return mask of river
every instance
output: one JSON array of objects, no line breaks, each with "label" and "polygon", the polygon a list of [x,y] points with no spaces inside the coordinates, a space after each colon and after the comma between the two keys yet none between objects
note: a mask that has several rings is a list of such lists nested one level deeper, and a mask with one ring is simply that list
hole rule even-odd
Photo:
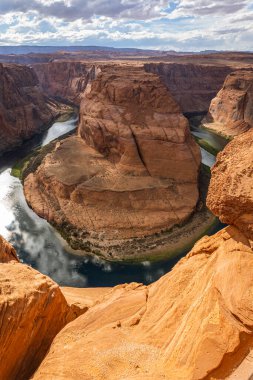
[{"label": "river", "polygon": [[[121,283],[136,281],[147,284],[156,280],[171,269],[180,257],[184,256],[187,252],[182,252],[180,256],[169,260],[153,263],[145,261],[138,264],[109,263],[99,258],[87,256],[76,256],[67,244],[49,223],[39,217],[28,207],[24,197],[22,184],[20,180],[11,176],[11,169],[15,163],[28,155],[36,147],[45,145],[56,138],[76,128],[77,119],[73,117],[67,121],[54,123],[49,130],[25,143],[13,153],[5,154],[0,160],[0,234],[14,245],[18,253],[20,260],[52,278],[61,285],[67,286],[84,287],[111,286]],[[220,138],[212,133],[195,126],[192,132],[197,133],[203,138],[218,146],[221,142]],[[203,163],[210,166],[214,163],[215,157],[201,148]],[[210,234],[216,232],[218,228],[214,227]],[[222,149],[221,145],[218,149]]]}]

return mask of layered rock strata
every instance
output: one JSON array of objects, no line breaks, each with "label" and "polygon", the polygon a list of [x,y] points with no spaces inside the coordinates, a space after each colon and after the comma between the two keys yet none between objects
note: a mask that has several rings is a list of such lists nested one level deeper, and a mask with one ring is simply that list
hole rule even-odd
[{"label": "layered rock strata", "polygon": [[190,253],[176,265],[172,271],[150,286],[135,283],[118,286],[105,295],[103,300],[63,329],[54,340],[49,352],[33,378],[37,380],[58,379],[74,379],[81,378],[99,380],[110,378],[111,380],[126,379],[173,379],[178,380],[219,379],[228,377],[247,355],[253,343],[253,311],[252,300],[253,278],[253,254],[248,240],[240,231],[233,227],[229,227],[210,237],[205,237],[198,242]]},{"label": "layered rock strata", "polygon": [[51,97],[78,105],[79,105],[86,87],[90,81],[94,79],[98,69],[95,65],[74,61],[56,61],[45,63],[32,65],[38,77],[40,84],[40,86],[44,93]]},{"label": "layered rock strata", "polygon": [[146,71],[154,73],[159,75],[161,80],[167,87],[170,93],[180,106],[183,113],[203,113],[208,111],[211,101],[216,95],[221,88],[227,75],[233,71],[231,67],[224,65],[201,65],[196,62],[196,64],[190,63],[152,63],[144,65]]},{"label": "layered rock strata", "polygon": [[39,88],[36,74],[30,67],[11,64],[0,64],[0,154],[11,149],[19,144],[24,140],[29,138],[36,133],[40,132],[47,127],[52,120],[60,113],[59,105],[45,97]]},{"label": "layered rock strata", "polygon": [[199,198],[198,187],[198,178],[200,162],[200,152],[190,133],[187,121],[181,113],[179,107],[164,86],[155,75],[146,73],[139,67],[119,67],[109,66],[103,68],[97,79],[93,81],[81,104],[80,115],[79,136],[71,137],[57,143],[52,152],[46,156],[36,171],[26,177],[24,187],[27,201],[37,213],[70,235],[73,243],[77,242],[78,247],[100,251],[110,257],[112,247],[119,248],[124,242],[129,243],[129,239],[142,238],[183,223],[194,211]]},{"label": "layered rock strata", "polygon": [[207,205],[213,213],[219,217],[222,222],[237,226],[249,239],[253,240],[253,128],[251,130],[237,137],[227,145],[225,149],[218,154],[216,163],[212,169],[212,175],[207,200]]},{"label": "layered rock strata", "polygon": [[209,109],[209,113],[204,121],[204,125],[208,128],[213,129],[214,131],[227,136],[236,136],[248,130],[253,127],[253,70],[243,70],[234,72],[227,76],[227,77],[222,88],[217,95],[212,101]]}]

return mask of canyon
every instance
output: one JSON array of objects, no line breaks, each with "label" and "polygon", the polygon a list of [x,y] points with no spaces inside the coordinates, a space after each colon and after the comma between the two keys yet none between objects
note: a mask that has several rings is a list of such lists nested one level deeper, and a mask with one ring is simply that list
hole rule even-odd
[{"label": "canyon", "polygon": [[[161,272],[160,279],[148,285],[140,282],[124,283],[120,277],[116,287],[79,288],[61,287],[50,278],[22,262],[17,251],[0,236],[0,374],[3,380],[53,379],[134,380],[150,379],[201,380],[248,380],[253,372],[253,305],[252,301],[253,283],[253,213],[252,86],[253,79],[247,55],[223,54],[213,57],[168,57],[169,62],[156,62],[156,58],[104,62],[64,60],[45,63],[32,63],[32,67],[2,63],[0,131],[10,138],[11,147],[44,128],[70,105],[79,108],[78,128],[69,135],[58,138],[30,153],[21,171],[25,198],[36,214],[50,222],[79,254],[85,249],[96,261],[102,256],[110,261],[141,257],[143,265],[150,265],[148,253],[160,237],[172,231],[186,242],[188,234],[180,235],[180,231],[202,211],[201,227],[213,214],[227,225],[217,232],[199,239],[168,273]],[[188,120],[182,113],[194,115],[201,119],[208,110],[203,126],[234,137],[218,155],[212,168],[207,198],[203,196],[209,182],[209,169],[202,165],[199,146],[193,138]],[[205,200],[211,212],[205,210]],[[30,129],[25,135],[24,128]]]},{"label": "canyon", "polygon": [[204,122],[204,126],[226,136],[233,137],[245,132],[253,127],[253,73],[252,68],[248,70],[242,70],[233,72],[229,75],[227,77],[222,88],[217,95],[212,101],[209,110],[209,112]]},{"label": "canyon", "polygon": [[40,133],[43,129],[47,128],[54,119],[61,114],[62,110],[60,105],[54,100],[49,99],[39,88],[38,78],[33,70],[27,66],[0,63],[0,154],[12,149],[37,133]]}]

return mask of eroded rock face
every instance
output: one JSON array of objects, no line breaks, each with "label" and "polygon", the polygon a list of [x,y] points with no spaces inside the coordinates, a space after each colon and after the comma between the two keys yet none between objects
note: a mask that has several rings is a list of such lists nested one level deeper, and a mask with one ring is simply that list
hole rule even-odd
[{"label": "eroded rock face", "polygon": [[34,70],[26,66],[10,64],[0,64],[0,154],[7,150],[10,150],[19,144],[24,140],[29,138],[33,135],[42,131],[60,112],[57,104],[52,102],[44,96],[38,85],[38,80]]},{"label": "eroded rock face", "polygon": [[219,133],[229,136],[235,136],[244,132],[253,127],[253,71],[246,70],[234,72],[228,75],[222,88],[217,95],[212,101],[210,106],[209,113],[204,124],[205,126],[214,130]]},{"label": "eroded rock face", "polygon": [[18,262],[19,261],[15,250],[10,243],[8,243],[0,234],[0,263],[6,263],[14,260]]},{"label": "eroded rock face", "polygon": [[214,214],[219,217],[222,222],[237,226],[247,237],[253,240],[253,128],[251,130],[236,137],[233,141],[229,143],[223,151],[218,154],[216,163],[212,169],[212,175],[207,198],[207,205]]},{"label": "eroded rock face", "polygon": [[25,193],[27,201],[38,214],[61,228],[65,228],[68,234],[72,235],[72,241],[81,243],[90,249],[104,249],[103,254],[108,256],[111,252],[111,247],[116,247],[116,252],[121,252],[120,246],[129,239],[147,236],[184,222],[194,211],[198,200],[198,176],[200,161],[200,152],[190,133],[187,121],[180,112],[179,108],[157,76],[146,73],[140,67],[119,67],[109,66],[103,68],[97,79],[93,81],[81,105],[80,114],[79,136],[71,137],[58,143],[51,154],[47,155],[36,172],[29,175],[25,181]]},{"label": "eroded rock face", "polygon": [[69,322],[73,320],[76,315],[68,305],[57,284],[42,274],[23,264],[13,261],[5,264],[0,264],[0,319],[1,323],[0,346],[0,373],[2,379],[29,379],[42,360],[56,334]]},{"label": "eroded rock face", "polygon": [[162,81],[167,87],[173,97],[181,107],[182,112],[186,113],[207,112],[209,108],[211,100],[215,97],[217,93],[221,88],[226,77],[232,70],[229,66],[221,65],[203,65],[188,63],[181,64],[177,63],[151,63],[149,64],[145,64],[145,69],[148,71],[159,75]]},{"label": "eroded rock face", "polygon": [[39,79],[40,85],[43,90],[48,96],[73,103],[79,105],[85,89],[90,80],[94,79],[96,72],[96,66],[92,64],[88,64],[76,61],[57,61],[46,63],[32,65]]},{"label": "eroded rock face", "polygon": [[118,286],[105,295],[102,301],[91,308],[88,312],[66,326],[56,337],[47,356],[36,373],[34,379],[51,379],[53,374],[55,379],[75,379],[80,378],[101,380],[107,378],[114,379],[164,379],[191,380],[204,379],[208,375],[212,378],[225,378],[234,370],[248,353],[248,348],[253,341],[252,331],[253,309],[252,299],[253,279],[253,257],[249,242],[241,232],[233,227],[229,227],[210,237],[205,237],[198,242],[190,253],[176,265],[172,271],[153,284],[147,287],[136,283]]}]

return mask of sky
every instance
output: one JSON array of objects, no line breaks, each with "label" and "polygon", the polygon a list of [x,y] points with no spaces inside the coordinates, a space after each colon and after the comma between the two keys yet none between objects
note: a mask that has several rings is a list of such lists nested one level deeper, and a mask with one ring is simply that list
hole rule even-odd
[{"label": "sky", "polygon": [[188,51],[215,50],[253,50],[253,0],[180,0],[174,1],[160,0],[24,0],[0,0],[0,45],[54,45],[58,46],[79,45],[91,45],[165,50]]}]

